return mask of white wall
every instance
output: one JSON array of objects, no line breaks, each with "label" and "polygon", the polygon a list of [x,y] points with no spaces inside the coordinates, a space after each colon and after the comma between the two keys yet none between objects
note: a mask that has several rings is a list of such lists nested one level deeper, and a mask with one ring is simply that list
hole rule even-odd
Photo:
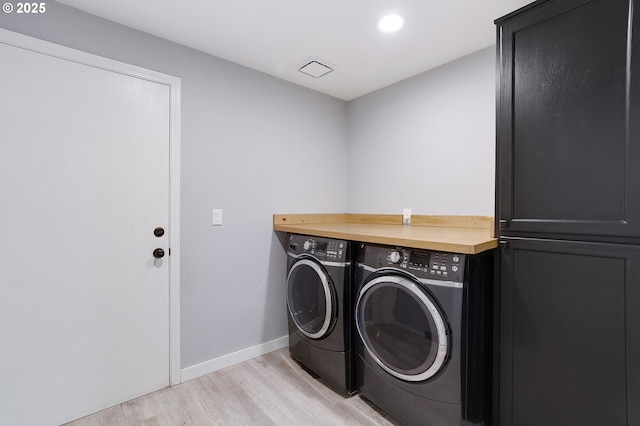
[{"label": "white wall", "polygon": [[348,109],[349,137],[349,213],[378,213],[401,214],[403,208],[413,208],[413,214],[494,215],[495,91],[495,47],[490,47],[349,102]]},{"label": "white wall", "polygon": [[[285,251],[272,230],[272,214],[277,213],[320,212],[343,212],[347,211],[346,103],[258,72],[93,16],[55,2],[48,2],[46,15],[0,14],[0,26],[12,30],[63,45],[180,77],[182,81],[181,226],[182,233],[181,298],[181,366],[186,367],[285,336],[287,331],[284,297]],[[212,208],[223,208],[223,227],[211,227]]]}]

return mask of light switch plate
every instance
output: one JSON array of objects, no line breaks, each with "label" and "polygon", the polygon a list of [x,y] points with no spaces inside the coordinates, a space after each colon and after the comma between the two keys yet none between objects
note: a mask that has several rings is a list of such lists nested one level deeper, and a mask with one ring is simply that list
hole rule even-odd
[{"label": "light switch plate", "polygon": [[222,224],[222,209],[213,209],[213,218],[212,225],[217,226],[221,226]]}]

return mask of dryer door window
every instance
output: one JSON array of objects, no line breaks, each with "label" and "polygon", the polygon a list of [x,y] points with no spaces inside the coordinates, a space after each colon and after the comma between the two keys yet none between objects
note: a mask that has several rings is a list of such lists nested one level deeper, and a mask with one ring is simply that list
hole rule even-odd
[{"label": "dryer door window", "polygon": [[306,336],[312,339],[319,339],[327,335],[332,329],[335,315],[336,301],[334,290],[328,275],[318,263],[310,259],[301,259],[292,266],[288,275],[287,282],[288,289],[287,296],[287,303],[290,315],[298,330]]},{"label": "dryer door window", "polygon": [[448,355],[448,342],[447,329],[443,316],[427,291],[411,279],[394,275],[378,277],[365,284],[359,293],[356,305],[356,327],[367,351],[379,366],[390,374],[400,379],[413,382],[426,380],[440,371],[444,365]]}]

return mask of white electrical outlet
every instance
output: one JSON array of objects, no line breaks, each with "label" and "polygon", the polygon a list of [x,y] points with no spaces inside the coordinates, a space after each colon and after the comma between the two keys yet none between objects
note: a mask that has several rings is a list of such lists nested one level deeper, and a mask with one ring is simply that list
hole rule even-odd
[{"label": "white electrical outlet", "polygon": [[411,224],[411,220],[412,210],[411,208],[407,208],[403,209],[403,225],[409,225]]},{"label": "white electrical outlet", "polygon": [[212,225],[217,226],[221,226],[222,224],[222,209],[213,209],[213,218]]}]

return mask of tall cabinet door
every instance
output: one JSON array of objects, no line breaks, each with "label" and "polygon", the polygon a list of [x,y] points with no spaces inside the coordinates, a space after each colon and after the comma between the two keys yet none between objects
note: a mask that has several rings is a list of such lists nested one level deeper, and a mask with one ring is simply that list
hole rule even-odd
[{"label": "tall cabinet door", "polygon": [[640,167],[634,166],[640,157],[640,77],[638,64],[640,40],[633,22],[639,8],[632,8],[633,0],[549,0],[535,3],[532,7],[498,20],[498,100],[497,159],[498,203],[497,214],[502,235],[515,235],[521,232],[640,237]]},{"label": "tall cabinet door", "polygon": [[640,425],[640,246],[536,239],[502,238],[500,334],[500,424],[504,426],[603,425]]}]

